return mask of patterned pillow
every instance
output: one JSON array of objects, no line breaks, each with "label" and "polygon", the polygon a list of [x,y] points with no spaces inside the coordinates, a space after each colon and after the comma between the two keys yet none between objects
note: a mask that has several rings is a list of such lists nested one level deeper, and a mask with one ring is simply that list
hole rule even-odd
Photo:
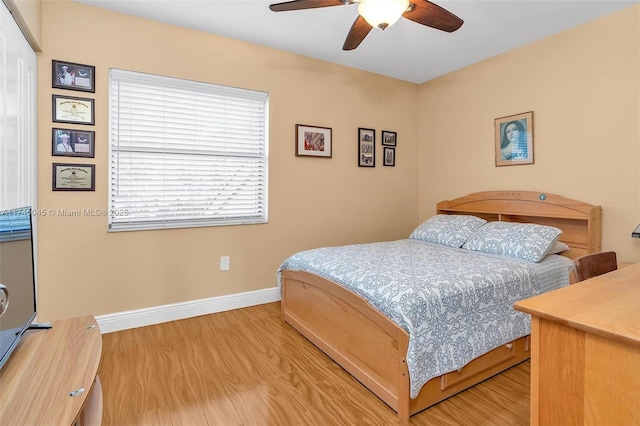
[{"label": "patterned pillow", "polygon": [[438,214],[430,218],[417,227],[408,238],[421,240],[446,245],[451,247],[460,248],[471,234],[483,225],[488,221],[478,217],[469,215],[454,215]]},{"label": "patterned pillow", "polygon": [[533,224],[505,222],[489,222],[472,234],[464,244],[462,248],[472,250],[509,256],[533,262],[539,262],[545,257],[549,248],[555,244],[562,231],[555,227]]}]

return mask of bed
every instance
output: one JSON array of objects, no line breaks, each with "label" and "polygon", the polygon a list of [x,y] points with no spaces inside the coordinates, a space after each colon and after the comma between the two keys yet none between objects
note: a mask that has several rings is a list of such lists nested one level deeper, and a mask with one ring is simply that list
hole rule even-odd
[{"label": "bed", "polygon": [[[500,330],[513,329],[517,338],[510,338],[511,331],[498,333],[503,340],[487,350],[486,344],[474,341],[469,348],[456,349],[465,338],[454,339],[454,349],[445,349],[454,363],[443,362],[444,357],[431,358],[422,356],[416,342],[422,340],[431,345],[434,340],[426,334],[415,335],[417,326],[411,321],[422,316],[422,311],[414,309],[399,319],[382,311],[383,305],[376,306],[369,294],[377,293],[384,287],[387,294],[384,304],[395,305],[406,303],[399,300],[390,283],[384,283],[383,287],[364,285],[367,290],[357,292],[340,281],[348,268],[338,265],[328,272],[301,265],[306,251],[286,260],[277,272],[281,290],[283,319],[334,360],[395,411],[403,422],[409,422],[410,416],[529,358],[529,334],[522,332],[522,319],[500,325]],[[492,191],[476,193],[438,203],[436,217],[476,217],[495,227],[522,224],[537,224],[562,230],[558,240],[566,245],[560,256],[541,256],[540,266],[545,270],[548,257],[566,271],[559,279],[557,275],[544,282],[564,281],[562,285],[568,284],[568,260],[584,254],[600,251],[601,225],[601,207],[550,194],[525,191]],[[496,266],[506,257],[458,248],[453,245],[435,254],[428,254],[433,258],[455,259],[455,252],[467,252],[469,258],[487,257],[483,271],[469,272],[464,264],[474,262],[452,261],[450,278],[491,275],[493,270],[499,276],[507,268],[525,276],[528,262],[518,259],[508,266]],[[423,273],[408,272],[407,265],[416,262],[411,255],[396,255],[392,253],[431,252],[437,244],[410,239],[365,245],[372,251],[363,256],[376,264],[381,264],[374,258],[405,257],[400,263],[397,276],[408,275],[419,276]],[[501,290],[511,313],[513,301],[534,291],[547,291],[558,284],[545,288],[537,277],[544,272],[531,272],[531,289],[514,290],[518,287],[502,285]],[[336,263],[338,258],[358,258],[355,246],[343,246],[334,254]],[[454,364],[456,368],[439,372],[428,367],[428,373],[416,375],[416,364],[423,368],[431,363],[439,364],[438,369]],[[395,280],[395,275],[386,271],[372,280]],[[430,317],[432,324],[441,324],[441,318]],[[469,296],[452,295],[453,299],[460,298],[468,302]],[[455,326],[441,327],[438,334],[450,329]],[[452,315],[445,310],[443,318]],[[461,281],[456,287],[468,285]]]}]

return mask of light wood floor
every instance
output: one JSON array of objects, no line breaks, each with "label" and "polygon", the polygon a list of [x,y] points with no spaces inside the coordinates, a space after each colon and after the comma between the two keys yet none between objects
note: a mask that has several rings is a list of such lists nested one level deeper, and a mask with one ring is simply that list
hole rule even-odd
[{"label": "light wood floor", "polygon": [[[279,302],[103,335],[103,355],[99,370],[104,398],[103,425],[296,425],[391,425],[397,423],[397,414],[281,319]],[[412,417],[412,425],[529,425],[529,383],[530,365],[527,361]]]}]

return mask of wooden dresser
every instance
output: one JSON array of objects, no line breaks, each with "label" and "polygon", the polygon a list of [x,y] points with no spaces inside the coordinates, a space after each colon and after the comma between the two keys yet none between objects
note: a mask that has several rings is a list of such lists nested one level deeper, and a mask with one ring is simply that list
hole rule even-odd
[{"label": "wooden dresser", "polygon": [[640,425],[640,264],[634,264],[588,280],[516,303],[514,308],[532,315],[531,394],[531,425]]},{"label": "wooden dresser", "polygon": [[97,370],[100,362],[102,346],[102,337],[98,326],[92,315],[52,322],[52,329],[27,331],[12,354],[0,371],[0,425],[100,425],[102,416],[102,395]]}]

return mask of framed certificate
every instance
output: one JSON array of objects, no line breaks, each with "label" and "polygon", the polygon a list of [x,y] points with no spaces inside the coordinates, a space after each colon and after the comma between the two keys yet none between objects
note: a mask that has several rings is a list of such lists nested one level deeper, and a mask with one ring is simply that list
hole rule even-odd
[{"label": "framed certificate", "polygon": [[54,94],[52,97],[52,106],[53,122],[92,125],[95,125],[94,99],[63,96]]},{"label": "framed certificate", "polygon": [[53,176],[52,191],[95,191],[95,165],[87,164],[75,164],[53,163]]}]

